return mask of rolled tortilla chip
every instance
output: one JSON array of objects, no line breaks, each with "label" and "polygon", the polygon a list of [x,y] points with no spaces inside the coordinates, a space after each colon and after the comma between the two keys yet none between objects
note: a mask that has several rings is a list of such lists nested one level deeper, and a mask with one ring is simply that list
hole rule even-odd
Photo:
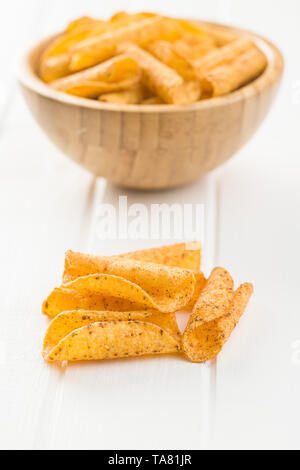
[{"label": "rolled tortilla chip", "polygon": [[[200,270],[201,258],[201,242],[190,242],[155,248],[127,253],[104,258],[93,255],[88,255],[71,251],[66,252],[65,261],[65,268],[63,276],[63,282],[68,282],[84,275],[102,272],[104,259],[108,261],[110,258],[134,260],[141,262],[158,264],[185,269],[192,270],[196,280],[194,293],[188,305],[182,308],[186,311],[191,311],[206,283],[206,279]],[[123,271],[120,275],[124,275]],[[136,282],[135,278],[132,282]]]},{"label": "rolled tortilla chip", "polygon": [[153,13],[148,13],[144,12],[135,14],[130,14],[124,11],[120,11],[113,15],[109,20],[110,21],[105,21],[86,16],[81,17],[73,21],[67,26],[66,31],[71,32],[75,30],[92,29],[92,28],[104,25],[108,30],[112,30],[116,25],[118,27],[123,26],[135,21],[156,16],[158,16]]},{"label": "rolled tortilla chip", "polygon": [[49,83],[62,77],[64,77],[70,73],[69,69],[70,57],[68,53],[50,57],[41,61],[39,69],[39,76],[44,82]]},{"label": "rolled tortilla chip", "polygon": [[254,47],[238,57],[234,62],[211,70],[204,74],[201,83],[203,91],[203,97],[205,98],[222,96],[234,91],[255,79],[264,71],[267,66],[267,60],[265,55],[257,48]]},{"label": "rolled tortilla chip", "polygon": [[45,61],[49,58],[55,56],[63,54],[67,54],[75,45],[84,40],[91,37],[101,34],[105,29],[104,23],[100,24],[102,25],[95,28],[80,29],[71,32],[67,32],[60,35],[49,44],[44,51],[41,58],[41,61]]},{"label": "rolled tortilla chip", "polygon": [[54,319],[61,312],[77,310],[118,311],[126,311],[143,310],[143,305],[141,304],[133,303],[128,300],[126,300],[114,297],[107,297],[91,292],[88,293],[88,294],[73,290],[61,287],[55,288],[43,303],[42,308],[42,313]]},{"label": "rolled tortilla chip", "polygon": [[214,41],[217,47],[222,47],[234,41],[238,38],[238,34],[235,33],[225,27],[224,27],[217,25],[213,25],[205,23],[202,23],[198,25],[199,29],[204,33],[210,36]]},{"label": "rolled tortilla chip", "polygon": [[[68,75],[73,71],[70,70],[71,56],[71,52],[74,47],[85,40],[95,38],[96,40],[105,33],[112,33],[122,27],[146,18],[145,14],[140,14],[132,15],[126,14],[126,17],[120,18],[110,22],[106,22],[86,17],[76,20],[67,28],[67,32],[61,35],[49,44],[43,53],[40,60],[39,75],[47,83]],[[114,54],[112,54],[106,58],[111,58]]]},{"label": "rolled tortilla chip", "polygon": [[203,57],[193,61],[194,68],[198,78],[202,78],[203,74],[219,66],[231,63],[238,57],[242,54],[248,51],[254,47],[254,43],[246,38],[240,38],[235,41],[221,48],[215,49],[210,52]]},{"label": "rolled tortilla chip", "polygon": [[[196,282],[193,272],[180,270],[181,274],[172,276],[166,275],[160,275],[160,271],[164,266],[152,265],[153,269],[149,269],[148,272],[143,272],[143,268],[138,268],[137,262],[133,262],[134,267],[123,273],[128,278],[136,279],[135,283],[129,279],[115,275],[109,274],[94,274],[80,277],[64,285],[65,288],[78,291],[88,295],[91,293],[108,297],[114,297],[142,305],[145,309],[153,309],[166,313],[181,310],[191,301],[193,295]],[[167,268],[173,271],[178,268]],[[129,259],[125,261],[129,264]]]},{"label": "rolled tortilla chip", "polygon": [[191,34],[198,37],[202,38],[206,36],[206,32],[202,29],[195,23],[182,19],[176,19],[176,20],[178,23],[183,34]]},{"label": "rolled tortilla chip", "polygon": [[103,24],[97,26],[97,28],[81,29],[62,34],[49,44],[43,52],[40,60],[39,71],[39,75],[47,84],[53,81],[69,75],[70,54],[69,53],[72,48],[73,47],[80,42],[90,37],[96,36],[105,30]]},{"label": "rolled tortilla chip", "polygon": [[101,95],[106,93],[115,92],[126,90],[131,87],[138,83],[140,77],[136,76],[125,80],[114,83],[93,81],[88,81],[78,85],[71,86],[68,90],[64,90],[65,93],[75,96],[85,98],[97,98]]},{"label": "rolled tortilla chip", "polygon": [[141,46],[145,46],[151,41],[158,39],[175,40],[179,38],[179,32],[177,23],[167,18],[157,16],[152,18],[147,18],[143,20],[126,25],[114,31],[108,32],[98,37],[88,39],[77,45],[71,52],[70,71],[75,72],[94,65],[104,61],[116,54],[117,48],[120,43],[128,41],[132,41]]},{"label": "rolled tortilla chip", "polygon": [[235,293],[231,304],[226,314],[214,320],[203,323],[191,322],[188,326],[183,336],[183,350],[188,359],[193,362],[205,362],[215,358],[219,353],[227,341],[243,313],[253,292],[253,288],[252,284],[246,283],[239,287]]},{"label": "rolled tortilla chip", "polygon": [[[97,20],[87,17],[83,17],[71,23],[67,28],[67,32],[55,41],[53,43],[59,45],[59,50],[52,50],[52,53],[62,53],[69,52],[71,48],[80,42],[90,37],[98,37],[102,34],[109,32],[115,31],[120,28],[130,24],[144,19],[153,17],[158,15],[145,13],[130,14],[124,12],[115,15],[110,21]],[[60,49],[63,45],[63,50]]]},{"label": "rolled tortilla chip", "polygon": [[231,275],[223,268],[217,266],[212,272],[194,307],[188,326],[193,323],[204,323],[215,319],[224,315],[228,309],[233,297],[233,290],[234,284]]},{"label": "rolled tortilla chip", "polygon": [[193,274],[190,270],[178,267],[168,266],[150,262],[146,262],[140,257],[148,255],[136,253],[135,258],[128,256],[116,256],[110,257],[90,255],[76,252],[70,250],[65,253],[65,266],[63,276],[63,282],[64,284],[79,277],[91,274],[103,273],[122,277],[127,280],[143,287],[148,291],[160,291],[165,284],[171,292],[177,290],[180,285],[187,280],[190,281]]},{"label": "rolled tortilla chip", "polygon": [[157,312],[145,311],[130,312],[92,311],[77,310],[75,311],[69,311],[59,314],[50,324],[46,332],[43,348],[43,357],[47,356],[52,349],[66,336],[73,331],[84,326],[97,322],[136,321],[140,321],[155,324],[171,335],[180,343],[181,335],[176,320],[175,314],[158,314]]},{"label": "rolled tortilla chip", "polygon": [[69,93],[71,89],[77,88],[91,82],[102,82],[108,84],[114,84],[134,78],[139,79],[139,68],[137,62],[129,56],[124,55],[120,55],[89,69],[76,73],[70,76],[59,79],[52,82],[51,86],[57,90]]},{"label": "rolled tortilla chip", "polygon": [[[185,243],[155,248],[117,255],[116,257],[135,259],[140,261],[166,265],[169,266],[179,267],[185,269],[189,269],[193,271],[195,276],[196,282],[194,294],[192,300],[183,310],[190,312],[193,308],[201,293],[206,284],[206,280],[203,273],[200,271],[201,261],[201,253],[202,247],[200,242],[188,242],[190,243]],[[72,265],[72,251],[69,255],[69,261]]]},{"label": "rolled tortilla chip", "polygon": [[194,67],[193,65],[193,61],[197,60],[207,54],[216,49],[213,39],[207,36],[200,38],[192,34],[185,34],[183,37],[173,43],[173,48],[175,52],[189,62],[190,66]]},{"label": "rolled tortilla chip", "polygon": [[[198,242],[190,242],[162,247],[143,250],[113,256],[112,258],[126,258],[142,262],[160,264],[168,266],[192,270],[196,279],[195,291],[193,297],[188,306],[183,309],[191,311],[201,291],[205,284],[205,279],[203,275],[200,271],[201,255],[201,244]],[[120,299],[108,296],[98,295],[94,293],[87,295],[77,291],[62,287],[53,289],[53,291],[44,302],[42,308],[42,312],[52,318],[64,311],[73,310],[105,310],[118,311],[141,310],[143,305]],[[83,275],[94,274],[103,268],[103,256],[99,261],[97,256],[84,254],[68,251],[66,254],[65,265],[65,269],[62,280],[66,283]],[[109,261],[110,257],[105,258]]]},{"label": "rolled tortilla chip", "polygon": [[145,87],[139,83],[125,90],[109,93],[107,93],[99,96],[99,101],[108,103],[123,104],[140,104],[149,94]]},{"label": "rolled tortilla chip", "polygon": [[59,361],[69,361],[92,360],[113,359],[125,357],[135,357],[145,355],[152,355],[178,353],[180,347],[176,339],[158,326],[150,323],[138,321],[122,321],[120,322],[97,322],[77,329],[62,339],[50,352],[45,358],[48,362]]},{"label": "rolled tortilla chip", "polygon": [[176,52],[176,48],[174,48],[173,44],[167,41],[155,41],[150,43],[147,49],[152,55],[169,67],[175,70],[183,79],[188,81],[196,79],[195,71],[186,58]]},{"label": "rolled tortilla chip", "polygon": [[202,56],[218,46],[215,38],[203,28],[196,24],[185,20],[177,20],[179,24],[182,31],[181,38],[173,44],[176,50],[176,51],[188,60],[193,60]]},{"label": "rolled tortilla chip", "polygon": [[157,95],[167,103],[180,105],[193,103],[199,99],[201,94],[200,86],[198,81],[191,81],[187,82],[174,70],[159,61],[150,54],[134,44],[128,43],[124,43],[118,48],[121,52],[125,53],[136,60],[142,72],[142,83],[156,95]]},{"label": "rolled tortilla chip", "polygon": [[[196,271],[200,271],[202,246],[199,241],[182,243],[147,249],[118,255],[114,255],[117,257],[130,259],[169,266],[177,267],[185,269],[190,269]],[[72,256],[73,252],[67,252],[69,258],[68,262],[72,263]]]}]

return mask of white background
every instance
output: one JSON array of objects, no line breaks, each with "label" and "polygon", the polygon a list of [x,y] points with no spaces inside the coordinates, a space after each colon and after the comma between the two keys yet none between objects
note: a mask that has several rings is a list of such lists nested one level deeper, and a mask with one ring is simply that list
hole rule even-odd
[{"label": "white background", "polygon": [[[299,280],[300,201],[300,157],[299,144],[300,92],[299,30],[300,5],[298,0],[209,0],[130,1],[68,0],[10,0],[1,4],[0,27],[0,268],[0,448],[14,448],[183,449],[224,448],[299,448],[300,336]],[[259,32],[274,41],[283,51],[286,61],[285,77],[279,96],[268,118],[250,143],[222,168],[188,188],[153,194],[120,191],[93,177],[62,155],[41,132],[25,108],[15,78],[17,59],[27,45],[63,27],[68,20],[83,14],[106,16],[120,9],[150,9],[169,14],[227,22]],[[41,301],[60,280],[64,250],[69,248],[106,254],[134,248],[137,244],[124,241],[103,243],[95,235],[95,215],[101,202],[116,202],[119,194],[128,195],[130,202],[170,202],[182,201],[206,204],[204,271],[207,275],[213,265],[223,265],[229,269],[237,282],[252,281],[255,285],[255,294],[247,312],[216,362],[202,366],[191,364],[176,358],[143,359],[71,366],[63,372],[44,363],[40,353],[43,334],[48,322],[40,313]],[[148,240],[143,247],[155,244]]]}]

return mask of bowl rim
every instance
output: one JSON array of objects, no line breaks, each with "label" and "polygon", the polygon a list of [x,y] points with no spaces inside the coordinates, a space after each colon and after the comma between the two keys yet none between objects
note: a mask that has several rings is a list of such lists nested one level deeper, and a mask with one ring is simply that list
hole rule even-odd
[{"label": "bowl rim", "polygon": [[284,67],[284,59],[282,53],[273,42],[260,35],[248,30],[220,23],[198,20],[189,20],[197,23],[217,27],[227,31],[234,32],[250,38],[254,41],[259,48],[264,52],[268,60],[268,64],[266,69],[257,79],[235,91],[227,95],[196,102],[188,105],[174,105],[170,104],[156,105],[125,105],[106,103],[94,100],[74,96],[55,90],[41,80],[33,69],[32,61],[34,56],[40,51],[44,49],[46,45],[60,33],[53,34],[42,40],[37,43],[24,54],[18,69],[18,82],[24,87],[46,98],[70,105],[97,110],[104,111],[124,112],[133,113],[162,113],[196,111],[211,108],[223,106],[234,103],[258,94],[266,87],[268,87],[281,78]]}]

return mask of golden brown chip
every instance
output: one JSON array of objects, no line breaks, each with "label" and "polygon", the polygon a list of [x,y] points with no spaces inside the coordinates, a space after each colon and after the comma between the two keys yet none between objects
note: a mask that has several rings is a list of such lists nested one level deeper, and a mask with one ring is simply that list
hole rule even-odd
[{"label": "golden brown chip", "polygon": [[94,65],[106,60],[116,54],[118,45],[123,42],[131,41],[142,46],[147,45],[150,41],[158,39],[175,40],[179,37],[178,25],[173,21],[164,17],[154,16],[156,17],[142,19],[141,21],[131,23],[120,28],[114,31],[110,31],[98,37],[88,39],[75,46],[71,52],[70,71],[75,72]]},{"label": "golden brown chip", "polygon": [[165,41],[155,41],[149,44],[147,50],[159,60],[169,67],[173,69],[185,80],[194,80],[198,77],[196,77],[194,69],[188,61],[181,55],[177,53],[176,49],[172,43]]},{"label": "golden brown chip", "polygon": [[101,34],[102,31],[104,31],[104,26],[102,25],[95,29],[83,29],[77,30],[70,32],[64,33],[60,35],[50,43],[48,47],[44,51],[41,58],[41,61],[45,61],[49,58],[55,56],[63,54],[67,54],[74,46],[83,40],[93,36]]},{"label": "golden brown chip", "polygon": [[224,268],[218,267],[212,270],[212,272],[194,307],[188,326],[194,323],[204,323],[215,319],[224,315],[228,309],[233,297],[233,290],[234,284],[231,275]]},{"label": "golden brown chip", "polygon": [[84,326],[97,322],[110,321],[123,321],[140,320],[145,321],[149,316],[149,312],[116,312],[106,311],[80,310],[76,310],[72,311],[66,311],[61,313],[54,318],[49,325],[45,335],[43,347],[43,356],[45,357],[58,342],[73,331]]},{"label": "golden brown chip", "polygon": [[53,56],[41,61],[39,69],[39,75],[44,82],[48,83],[58,79],[65,76],[69,74],[69,65],[70,59],[69,54],[59,54],[61,55]]},{"label": "golden brown chip", "polygon": [[[63,285],[66,288],[78,291],[88,295],[91,293],[108,297],[115,297],[139,304],[143,305],[146,309],[155,309],[161,312],[174,312],[178,310],[182,310],[191,300],[194,292],[196,281],[192,271],[181,270],[178,268],[167,268],[161,265],[139,264],[126,259],[126,263],[122,263],[123,260],[109,260],[105,273],[94,274],[80,277]],[[123,273],[124,277],[107,273],[113,271]]]},{"label": "golden brown chip", "polygon": [[174,70],[158,60],[149,53],[132,43],[125,43],[119,46],[119,51],[128,55],[136,60],[142,72],[142,83],[156,95],[169,104],[176,104],[180,105],[193,103],[199,99],[201,94],[200,85],[198,81],[184,81],[182,77]]},{"label": "golden brown chip", "polygon": [[48,297],[43,303],[42,308],[42,313],[52,318],[53,318],[62,312],[76,310],[120,311],[143,310],[143,305],[136,304],[126,300],[113,297],[106,297],[93,293],[88,294],[73,290],[60,287],[54,289]]},{"label": "golden brown chip", "polygon": [[135,84],[138,83],[139,77],[137,76],[129,79],[114,83],[103,82],[93,81],[88,81],[83,83],[79,85],[75,85],[64,91],[66,93],[75,96],[85,98],[97,98],[101,95],[106,93],[115,92],[126,90],[131,87]]},{"label": "golden brown chip", "polygon": [[70,51],[75,45],[88,38],[98,36],[108,29],[108,24],[100,21],[96,22],[86,28],[82,27],[63,34],[59,36],[50,43],[44,51],[40,60],[39,71],[39,75],[44,81],[48,83],[66,76],[70,74],[69,66],[71,58]]},{"label": "golden brown chip", "polygon": [[[187,242],[189,243],[184,243],[143,250],[120,255],[116,255],[116,257],[122,257],[130,259],[135,259],[140,261],[161,264],[193,270],[196,280],[195,290],[191,302],[183,309],[189,312],[193,310],[194,305],[198,298],[206,283],[206,280],[202,272],[200,272],[201,258],[201,252],[202,248],[200,242]],[[71,263],[71,258],[69,260]]]},{"label": "golden brown chip", "polygon": [[253,292],[253,288],[252,284],[246,283],[239,287],[235,293],[231,304],[224,316],[218,317],[214,320],[203,323],[194,321],[189,324],[183,336],[183,351],[190,361],[195,362],[204,362],[212,359],[217,356],[228,339],[245,310],[249,300]]},{"label": "golden brown chip", "polygon": [[203,74],[219,66],[231,63],[238,57],[242,54],[248,51],[254,47],[254,43],[246,38],[240,38],[235,41],[221,48],[215,49],[210,52],[203,57],[193,61],[194,67],[198,78],[202,78]]},{"label": "golden brown chip", "polygon": [[[175,291],[186,279],[191,280],[191,274],[190,270],[179,267],[157,263],[157,257],[154,262],[146,261],[145,257],[148,257],[147,250],[139,252],[134,252],[130,254],[118,255],[110,257],[85,254],[68,250],[65,255],[65,264],[63,276],[63,283],[66,283],[79,277],[99,273],[103,273],[122,277],[141,286],[144,285],[146,290],[150,292],[155,291],[159,292],[164,284],[168,284],[170,290]],[[156,256],[160,256],[165,259],[164,251],[159,255],[155,252]],[[200,252],[196,252],[194,256],[198,258]],[[149,260],[153,254],[149,253]],[[190,261],[194,264],[194,258]]]},{"label": "golden brown chip", "polygon": [[177,18],[176,20],[178,24],[183,35],[188,34],[198,37],[201,41],[202,38],[207,36],[207,34],[202,28],[202,24],[201,27],[197,24],[191,21],[188,21],[183,19],[179,19]]},{"label": "golden brown chip", "polygon": [[51,41],[43,53],[42,60],[52,56],[70,52],[72,48],[80,42],[91,37],[95,37],[107,32],[116,30],[119,26],[116,22],[113,24],[109,22],[97,19],[87,17],[83,17],[74,21],[67,26],[66,31]]},{"label": "golden brown chip", "polygon": [[193,66],[193,61],[198,59],[208,53],[217,48],[213,39],[207,35],[201,36],[190,33],[184,33],[181,38],[173,43],[173,47],[177,54],[184,58],[186,60]]},{"label": "golden brown chip", "polygon": [[196,281],[192,271],[178,268],[126,259],[84,255],[82,253],[66,252],[65,271],[63,277],[63,283],[70,281],[65,287],[81,291],[97,293],[106,296],[114,296],[120,298],[165,312],[173,312],[184,308],[190,301],[194,292]]},{"label": "golden brown chip", "polygon": [[48,362],[57,361],[69,361],[92,360],[111,359],[146,355],[167,354],[176,353],[181,349],[176,339],[158,326],[150,323],[134,321],[122,321],[120,322],[96,322],[73,331],[61,340],[50,352],[45,358]]},{"label": "golden brown chip", "polygon": [[203,33],[209,36],[213,39],[215,43],[218,47],[222,47],[232,42],[238,38],[238,34],[233,32],[228,28],[218,25],[215,24],[201,23],[198,27],[202,32]]},{"label": "golden brown chip", "polygon": [[43,356],[46,357],[53,348],[66,336],[73,331],[84,326],[97,322],[101,322],[132,321],[140,321],[155,324],[174,337],[180,345],[181,335],[176,320],[175,314],[160,314],[154,311],[120,312],[102,311],[92,311],[76,310],[74,311],[69,311],[59,314],[50,324],[45,335],[43,349]]},{"label": "golden brown chip", "polygon": [[[87,255],[70,251],[66,252],[65,267],[63,278],[65,284],[79,277],[91,274],[95,274],[102,270],[107,272],[106,262],[109,264],[111,259],[117,260],[121,258],[124,269],[124,259],[130,260],[131,269],[135,269],[134,261],[137,261],[140,270],[140,263],[153,263],[173,267],[182,268],[186,270],[192,270],[195,278],[195,287],[193,296],[188,305],[182,308],[187,311],[191,311],[206,281],[203,275],[200,271],[201,255],[201,244],[198,242],[185,243],[127,253],[110,257],[100,257],[93,255]],[[44,302],[42,308],[42,312],[52,318],[65,311],[74,310],[104,310],[117,311],[142,310],[146,305],[119,298],[110,295],[108,296],[101,295],[94,292],[86,293],[63,287],[53,289],[53,291]],[[151,283],[151,275],[153,267],[148,265],[147,269],[150,281],[146,281]],[[116,265],[114,262],[111,272],[117,272],[123,276],[125,271],[115,271]],[[136,282],[137,278],[131,278]],[[144,283],[145,279],[139,280]],[[138,274],[139,279],[142,274]],[[125,263],[126,270],[128,265]]]},{"label": "golden brown chip", "polygon": [[[192,270],[194,274],[196,281],[194,293],[192,298],[188,305],[183,308],[186,311],[191,311],[201,292],[205,285],[206,280],[202,272],[200,272],[201,256],[201,242],[189,242],[132,252],[113,256],[114,257],[100,257],[93,255],[88,255],[71,251],[66,252],[65,263],[65,268],[63,276],[63,282],[68,282],[78,277],[99,272],[103,269],[103,264],[104,260],[117,259],[124,259],[135,260],[144,263],[152,263]],[[137,310],[136,305],[133,309]]]},{"label": "golden brown chip", "polygon": [[[198,271],[200,270],[201,260],[201,255],[202,247],[200,242],[196,241],[194,242],[180,243],[171,245],[148,249],[116,255],[116,257],[131,259],[146,262],[176,267]],[[69,262],[71,261],[72,252],[68,252],[70,257]]]},{"label": "golden brown chip", "polygon": [[[142,14],[129,15],[125,13],[112,21],[107,22],[86,17],[80,18],[69,25],[67,31],[52,41],[43,53],[40,60],[39,75],[47,83],[68,75],[71,73],[70,67],[72,56],[72,49],[77,45],[87,39],[95,38],[96,42],[99,37],[106,33],[112,33],[120,28],[137,22],[142,19],[151,18],[146,13]],[[157,15],[150,15],[153,17]],[[107,58],[112,57],[113,54]]]},{"label": "golden brown chip", "polygon": [[198,59],[217,47],[216,41],[214,37],[209,33],[205,31],[197,25],[187,21],[183,20],[177,20],[179,24],[182,31],[181,37],[176,41],[174,43],[174,49],[177,53],[183,57],[192,64],[193,60]]},{"label": "golden brown chip", "polygon": [[260,50],[254,47],[238,57],[232,63],[215,68],[203,74],[201,81],[203,92],[203,97],[207,98],[212,97],[216,97],[225,95],[233,91],[250,82],[256,78],[264,71],[267,66],[267,60],[265,55]]},{"label": "golden brown chip", "polygon": [[57,90],[78,96],[89,97],[96,97],[103,93],[130,87],[139,80],[139,68],[136,62],[131,58],[125,55],[120,55],[101,64],[91,68],[60,79],[52,82],[51,86]]},{"label": "golden brown chip", "polygon": [[[104,79],[83,77],[81,83],[74,83],[73,78],[66,90],[62,83],[61,91],[80,97],[97,98],[101,101],[122,104],[189,104],[202,99],[220,96],[231,92],[253,80],[263,71],[267,64],[265,56],[256,48],[256,53],[249,51],[256,46],[251,41],[226,27],[215,25],[165,17],[153,13],[145,12],[132,14],[122,11],[112,16],[107,22],[86,16],[76,19],[68,25],[65,32],[54,39],[42,53],[39,63],[39,75],[47,83],[53,82],[80,71],[90,68],[117,55],[121,51],[131,48],[131,55],[135,57],[142,69],[143,84],[152,91],[153,96],[142,97],[139,93],[128,90],[138,80],[120,79],[118,85],[107,87]],[[147,55],[145,48],[152,54]]]},{"label": "golden brown chip", "polygon": [[181,345],[182,335],[178,327],[178,323],[177,322],[175,313],[162,313],[155,311],[150,311],[149,317],[145,321],[148,323],[154,324],[158,326],[164,330],[164,331],[173,336],[176,341]]}]

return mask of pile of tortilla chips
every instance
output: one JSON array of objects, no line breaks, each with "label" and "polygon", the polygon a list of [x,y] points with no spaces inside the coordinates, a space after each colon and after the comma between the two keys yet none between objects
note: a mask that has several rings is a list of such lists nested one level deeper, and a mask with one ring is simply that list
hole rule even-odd
[{"label": "pile of tortilla chips", "polygon": [[[201,257],[201,243],[192,242],[145,250],[108,257],[89,255],[67,251],[65,259],[65,267],[61,286],[54,289],[43,303],[42,312],[52,319],[44,338],[43,357],[49,362],[58,362],[109,359],[161,354],[183,354],[192,362],[203,362],[216,357],[229,337],[246,307],[253,290],[252,284],[244,284],[234,291],[232,278],[224,268],[215,268],[207,281],[200,269]],[[190,316],[188,324],[183,334],[179,330],[176,319],[176,311],[184,311]]]},{"label": "pile of tortilla chips", "polygon": [[193,103],[199,100],[227,94],[252,81],[262,73],[268,64],[265,56],[252,41],[218,26],[196,25],[185,20],[166,17],[152,13],[141,13],[131,14],[124,12],[119,12],[106,21],[87,17],[78,18],[67,26],[66,30],[50,42],[40,57],[39,76],[54,89],[79,97],[95,99],[105,103],[132,105],[139,104],[172,104],[181,105]]}]

